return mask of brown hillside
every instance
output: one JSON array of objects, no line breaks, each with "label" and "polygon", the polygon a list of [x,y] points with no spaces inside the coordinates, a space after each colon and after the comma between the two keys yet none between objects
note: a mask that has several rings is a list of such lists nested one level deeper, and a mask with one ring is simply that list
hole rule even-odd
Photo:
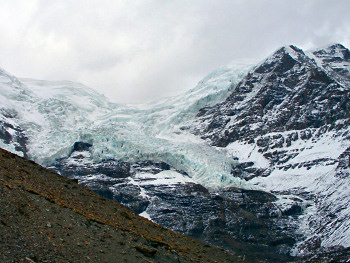
[{"label": "brown hillside", "polygon": [[61,176],[32,162],[0,149],[0,262],[145,262],[242,262],[244,261],[224,251],[185,237],[161,227],[135,214],[123,206],[102,197],[85,187],[79,185],[74,181]]}]

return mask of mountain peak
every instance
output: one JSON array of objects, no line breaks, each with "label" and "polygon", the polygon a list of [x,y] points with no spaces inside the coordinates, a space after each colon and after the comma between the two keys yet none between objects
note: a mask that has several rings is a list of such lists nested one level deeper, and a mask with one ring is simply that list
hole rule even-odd
[{"label": "mountain peak", "polygon": [[287,45],[283,46],[278,50],[274,53],[283,52],[286,54],[290,54],[288,55],[294,56],[300,54],[305,55],[302,49],[299,48],[293,45]]},{"label": "mountain peak", "polygon": [[257,67],[255,71],[257,73],[263,73],[279,71],[280,72],[287,72],[297,64],[305,63],[308,59],[304,52],[299,48],[293,45],[288,46],[284,46],[277,50]]},{"label": "mountain peak", "polygon": [[324,48],[320,48],[313,51],[312,52],[315,56],[320,57],[332,56],[334,58],[349,60],[350,58],[350,51],[346,47],[339,43],[335,43],[337,44],[333,44]]},{"label": "mountain peak", "polygon": [[[326,51],[336,54],[336,50],[346,51],[347,49],[340,45],[334,45],[322,50],[324,57],[319,57],[309,52],[305,53],[295,45],[281,47],[246,76],[235,89],[227,99],[225,108],[221,105],[224,115],[228,113],[227,121],[222,125],[228,125],[231,130],[240,130],[235,136],[228,132],[226,137],[219,133],[218,140],[213,136],[213,142],[220,146],[224,146],[249,134],[259,135],[271,132],[275,127],[278,131],[299,130],[307,128],[318,128],[322,125],[326,125],[337,119],[343,119],[347,117],[347,111],[343,103],[347,104],[347,96],[344,92],[346,85],[340,86],[344,83],[348,83],[350,79],[350,74],[345,62],[335,55],[327,55]],[[248,124],[247,115],[256,129],[250,129],[245,125],[237,125],[237,120],[245,119],[244,124]],[[328,103],[323,103],[316,106],[315,101],[323,101],[327,98]],[[340,108],[334,111],[335,104]],[[223,138],[227,138],[226,142]]]},{"label": "mountain peak", "polygon": [[337,82],[341,84],[346,88],[350,87],[350,51],[345,47],[341,44],[337,43],[323,48],[321,48],[308,52],[308,56],[312,58],[318,66],[322,68],[326,71],[328,75],[333,77]]},{"label": "mountain peak", "polygon": [[337,49],[346,50],[347,48],[341,44],[340,43],[336,43],[331,45],[327,48]]},{"label": "mountain peak", "polygon": [[[349,201],[349,190],[341,186],[350,184],[350,147],[349,137],[350,109],[350,58],[349,50],[340,44],[334,44],[327,47],[313,51],[304,52],[295,46],[283,46],[246,75],[238,85],[234,87],[230,96],[222,103],[203,109],[197,116],[197,122],[192,125],[193,133],[212,144],[223,148],[237,158],[240,165],[232,173],[254,184],[270,190],[279,197],[281,202],[285,195],[293,195],[305,204],[299,211],[302,216],[296,219],[297,233],[306,233],[292,251],[304,255],[309,254],[318,258],[324,257],[321,253],[337,246],[350,247],[349,212],[346,208]],[[344,258],[348,258],[345,251]],[[299,262],[312,262],[304,260]],[[338,259],[333,261],[343,262]]]}]

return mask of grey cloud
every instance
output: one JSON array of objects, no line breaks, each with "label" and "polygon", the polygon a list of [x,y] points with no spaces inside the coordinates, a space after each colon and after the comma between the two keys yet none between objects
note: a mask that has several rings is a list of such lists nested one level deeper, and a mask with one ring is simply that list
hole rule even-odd
[{"label": "grey cloud", "polygon": [[96,1],[40,0],[36,1],[14,0],[7,3],[0,3],[0,13],[2,20],[0,27],[0,66],[19,76],[47,79],[68,79],[81,82],[107,95],[112,100],[119,102],[142,102],[190,89],[203,77],[216,68],[241,58],[262,59],[284,44],[294,44],[303,48],[312,48],[336,42],[340,42],[349,47],[350,41],[350,2],[345,0],[274,1],[270,0],[230,0],[216,1],[212,0],[172,1],[151,0],[147,1],[104,0]]}]

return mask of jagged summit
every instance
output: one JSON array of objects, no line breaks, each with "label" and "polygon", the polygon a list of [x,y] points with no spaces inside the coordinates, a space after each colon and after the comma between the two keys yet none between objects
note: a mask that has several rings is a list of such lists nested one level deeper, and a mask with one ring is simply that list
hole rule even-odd
[{"label": "jagged summit", "polygon": [[[348,87],[343,85],[322,67],[317,65],[314,61],[301,50],[294,47],[283,47],[274,53],[246,76],[235,88],[225,102],[212,107],[203,108],[199,114],[200,130],[204,130],[205,138],[210,138],[215,145],[225,146],[229,143],[244,137],[248,138],[267,133],[274,129],[278,131],[298,130],[306,128],[318,128],[323,125],[332,123],[336,120],[348,118]],[[226,131],[223,135],[222,130]]]},{"label": "jagged summit", "polygon": [[325,71],[337,81],[341,84],[343,84],[344,88],[348,89],[350,84],[350,52],[347,48],[340,44],[335,44],[325,48],[313,50],[308,53],[310,57],[312,57],[318,66],[322,67]]},{"label": "jagged summit", "polygon": [[266,59],[258,65],[254,72],[262,74],[268,73],[279,72],[285,72],[290,70],[297,64],[299,65],[307,62],[308,58],[303,51],[295,46],[291,45],[289,46],[284,46],[279,49]]},{"label": "jagged summit", "polygon": [[340,59],[345,60],[343,59],[347,60],[350,59],[350,52],[346,47],[339,43],[325,47],[325,48],[316,49],[311,52],[320,57],[322,56],[325,57],[329,56],[333,56],[333,58],[340,60]]},{"label": "jagged summit", "polygon": [[319,240],[323,240],[321,249],[339,245],[350,246],[350,233],[345,230],[350,222],[343,217],[347,210],[344,206],[349,200],[343,197],[349,192],[335,185],[349,185],[349,167],[343,165],[339,169],[338,164],[343,163],[344,157],[348,159],[350,111],[350,82],[348,53],[350,51],[339,43],[322,49],[304,52],[299,49],[286,47],[280,49],[247,74],[225,101],[214,106],[204,108],[200,111],[194,124],[191,128],[192,132],[207,140],[211,144],[222,147],[238,157],[238,161],[248,163],[236,169],[234,175],[239,176],[276,193],[294,195],[304,201],[304,214],[298,220],[300,234],[304,231],[308,239],[299,243],[299,253],[310,253],[310,247],[314,247]]},{"label": "jagged summit", "polygon": [[[305,54],[303,50],[294,45],[287,45],[282,47],[276,51],[270,56],[272,59],[275,58],[287,55],[291,57],[296,60],[297,60],[305,56]],[[266,60],[270,59],[269,57],[268,59]]]}]

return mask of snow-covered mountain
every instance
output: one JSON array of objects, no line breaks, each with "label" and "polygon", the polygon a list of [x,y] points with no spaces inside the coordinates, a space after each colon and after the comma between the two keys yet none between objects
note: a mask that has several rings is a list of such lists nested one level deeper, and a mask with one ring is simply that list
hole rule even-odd
[{"label": "snow-covered mountain", "polygon": [[299,225],[297,231],[305,236],[294,249],[295,253],[307,252],[319,248],[350,245],[349,214],[349,146],[350,52],[339,43],[326,48],[305,52],[293,46],[281,48],[251,71],[247,75],[235,88],[231,94],[224,102],[201,109],[195,122],[189,128],[192,132],[207,140],[213,145],[223,147],[233,155],[239,157],[240,165],[233,174],[277,195],[280,201],[292,205],[296,199],[302,208],[302,213],[296,220]]},{"label": "snow-covered mountain", "polygon": [[80,182],[107,197],[127,205],[136,212],[174,230],[208,242],[249,258],[285,262],[293,258],[289,255],[300,256],[314,254],[318,257],[350,246],[349,193],[349,117],[350,51],[341,45],[337,44],[321,49],[305,52],[294,46],[283,47],[258,65],[240,63],[224,67],[208,75],[193,89],[181,95],[142,105],[122,105],[109,102],[105,97],[81,84],[69,82],[54,82],[17,78],[0,69],[0,147],[29,158]]}]

